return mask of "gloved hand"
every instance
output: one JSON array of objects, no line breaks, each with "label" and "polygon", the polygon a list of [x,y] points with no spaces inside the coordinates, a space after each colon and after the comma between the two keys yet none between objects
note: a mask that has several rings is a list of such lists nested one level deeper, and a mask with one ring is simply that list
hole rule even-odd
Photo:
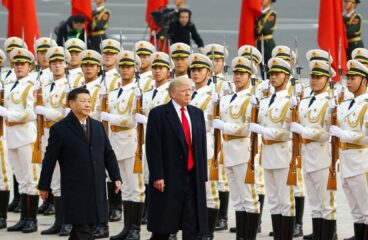
[{"label": "gloved hand", "polygon": [[41,84],[40,81],[36,80],[38,81],[35,81],[34,87],[34,91],[36,91],[40,89],[41,88]]},{"label": "gloved hand", "polygon": [[296,96],[300,96],[302,94],[303,90],[303,88],[301,84],[299,83],[298,82],[295,86],[295,90]]},{"label": "gloved hand", "polygon": [[334,99],[330,99],[328,102],[328,107],[330,111],[335,109],[337,106],[336,100]]},{"label": "gloved hand", "polygon": [[252,95],[250,99],[251,104],[254,105],[258,105],[259,104],[259,100],[256,96]]},{"label": "gloved hand", "polygon": [[0,116],[4,118],[8,118],[7,117],[9,113],[7,109],[2,106],[0,106]]},{"label": "gloved hand", "polygon": [[100,96],[106,95],[107,93],[107,89],[104,87],[102,87],[99,93]]},{"label": "gloved hand", "polygon": [[67,93],[71,90],[72,89],[70,89],[68,84],[66,84],[64,88],[64,92]]},{"label": "gloved hand", "polygon": [[343,86],[340,84],[338,84],[335,89],[337,95],[340,96],[343,91]]},{"label": "gloved hand", "polygon": [[135,119],[138,123],[146,125],[148,120],[148,119],[145,115],[137,113],[135,115]]},{"label": "gloved hand", "polygon": [[262,126],[256,123],[250,123],[250,128],[248,129],[252,132],[254,132],[258,134],[264,134],[265,130],[266,129]]},{"label": "gloved hand", "polygon": [[213,128],[217,129],[222,130],[224,129],[225,125],[224,121],[223,121],[219,119],[214,119],[212,123]]},{"label": "gloved hand", "polygon": [[42,116],[46,115],[47,110],[46,107],[42,106],[36,106],[35,109],[36,114],[40,115],[44,115]]},{"label": "gloved hand", "polygon": [[304,131],[304,127],[300,124],[295,122],[292,122],[290,125],[290,131],[294,133],[298,133],[296,134],[302,135],[303,131]]},{"label": "gloved hand", "polygon": [[341,141],[344,142],[346,141],[343,141],[347,139],[347,135],[349,135],[345,132],[347,131],[342,130],[342,129],[335,125],[332,125],[330,128],[330,135],[333,136],[340,138]]},{"label": "gloved hand", "polygon": [[212,103],[217,103],[219,101],[219,97],[217,93],[212,93],[212,99],[211,97]]},{"label": "gloved hand", "polygon": [[290,98],[290,109],[294,109],[297,105],[298,106],[299,101],[299,97],[293,96]]},{"label": "gloved hand", "polygon": [[110,120],[110,114],[107,112],[101,112],[101,116],[99,117],[101,117],[101,121],[105,121],[109,122]]},{"label": "gloved hand", "polygon": [[137,86],[134,90],[135,96],[136,98],[140,98],[142,95],[141,88],[140,90]]},{"label": "gloved hand", "polygon": [[269,81],[262,81],[259,85],[260,90],[264,93],[269,91]]}]

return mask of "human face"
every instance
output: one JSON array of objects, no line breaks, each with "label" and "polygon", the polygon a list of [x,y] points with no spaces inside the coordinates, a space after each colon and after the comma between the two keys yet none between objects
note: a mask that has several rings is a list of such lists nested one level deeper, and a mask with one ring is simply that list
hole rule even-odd
[{"label": "human face", "polygon": [[191,77],[192,81],[196,84],[199,84],[205,81],[209,78],[210,73],[208,69],[204,68],[192,68],[191,71]]},{"label": "human face", "polygon": [[[348,75],[347,78],[347,86],[349,91],[355,95],[358,93],[358,95],[360,95],[359,93],[365,89],[366,89],[367,80],[361,76],[359,75]],[[364,91],[365,93],[365,90]]]},{"label": "human face", "polygon": [[116,61],[116,56],[118,55],[113,53],[107,52],[105,53],[103,53],[103,61],[106,67],[110,67],[115,65]]},{"label": "human face", "polygon": [[189,22],[189,13],[185,12],[182,12],[179,17],[179,22],[182,26],[186,26]]},{"label": "human face", "polygon": [[82,67],[82,71],[84,75],[86,82],[87,83],[92,81],[96,79],[100,70],[100,67],[98,65],[94,64],[83,64]]},{"label": "human face", "polygon": [[17,62],[19,63],[14,63],[14,68],[16,76],[18,80],[27,76],[31,70],[32,69],[31,64],[27,62],[25,63]]},{"label": "human face", "polygon": [[152,70],[153,78],[155,81],[159,83],[168,79],[169,79],[169,75],[170,73],[168,68],[160,66],[154,66]]},{"label": "human face", "polygon": [[236,71],[238,72],[234,72],[233,78],[236,89],[237,93],[238,92],[247,88],[249,85],[250,73],[240,72]]},{"label": "human face", "polygon": [[261,4],[262,6],[262,8],[267,8],[272,2],[272,0],[262,0]]},{"label": "human face", "polygon": [[80,66],[81,62],[80,56],[80,52],[72,51],[71,53],[70,51],[71,59],[69,63],[69,67],[73,69],[74,68],[76,68]]},{"label": "human face", "polygon": [[106,0],[95,0],[95,5],[96,3],[97,7],[103,5],[105,1]]},{"label": "human face", "polygon": [[37,56],[38,60],[37,58],[38,63],[42,69],[50,67],[49,66],[49,64],[46,58],[46,53],[47,51],[45,50],[43,51],[37,51]]},{"label": "human face", "polygon": [[218,59],[214,59],[214,63],[216,75],[217,74],[223,73],[222,72],[224,68],[224,59],[222,58],[216,58]]},{"label": "human face", "polygon": [[65,65],[64,61],[60,60],[55,60],[57,61],[52,61],[50,64],[50,69],[53,74],[54,78],[54,79],[58,79],[64,76],[65,72]]},{"label": "human face", "polygon": [[353,10],[355,7],[356,3],[352,2],[354,1],[348,0],[344,0],[344,8],[345,12],[349,12]]},{"label": "human face", "polygon": [[185,4],[185,0],[175,0],[174,3],[178,9],[179,8],[180,8],[184,6]]},{"label": "human face", "polygon": [[84,23],[74,22],[73,20],[72,25],[73,29],[74,29],[78,31],[82,31],[80,30],[84,29]]},{"label": "human face", "polygon": [[310,86],[312,90],[315,94],[318,94],[325,91],[327,88],[328,84],[328,77],[324,76],[320,76],[318,75],[312,74],[310,80]]},{"label": "human face", "polygon": [[123,65],[119,67],[119,73],[123,81],[128,81],[132,80],[134,76],[135,70],[134,66]]},{"label": "human face", "polygon": [[287,76],[285,73],[279,72],[271,72],[270,75],[270,81],[272,86],[273,86],[277,91],[279,87],[280,88],[286,87],[286,85],[288,81],[286,80]]},{"label": "human face", "polygon": [[145,70],[150,67],[150,55],[145,54],[141,54],[139,55],[141,62],[141,69]]},{"label": "human face", "polygon": [[89,115],[91,111],[92,106],[91,101],[91,97],[90,95],[85,93],[81,93],[80,95],[79,93],[75,101],[69,101],[70,108],[77,117],[87,118]]},{"label": "human face", "polygon": [[182,76],[180,75],[185,75],[187,73],[188,65],[188,57],[176,57],[178,58],[173,58],[174,63],[175,67],[175,72],[176,74]]},{"label": "human face", "polygon": [[170,97],[177,103],[181,106],[186,106],[190,103],[191,99],[191,84],[189,80],[184,83],[179,85],[170,91]]}]

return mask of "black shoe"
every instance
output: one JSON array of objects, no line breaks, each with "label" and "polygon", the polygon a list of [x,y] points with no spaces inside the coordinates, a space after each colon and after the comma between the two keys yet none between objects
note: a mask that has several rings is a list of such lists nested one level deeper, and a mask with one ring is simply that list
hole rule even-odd
[{"label": "black shoe", "polygon": [[109,217],[109,221],[112,222],[116,222],[121,220],[122,218],[122,211],[118,209],[112,209]]},{"label": "black shoe", "polygon": [[131,225],[130,226],[128,235],[125,240],[140,240],[140,231],[141,221],[144,205],[144,203],[136,202],[132,202],[132,205],[130,217],[131,217],[130,221]]},{"label": "black shoe", "polygon": [[102,224],[95,227],[95,230],[94,235],[95,239],[98,239],[105,238],[109,237],[109,228],[107,224],[106,222],[106,224]]},{"label": "black shoe", "polygon": [[27,205],[28,199],[28,195],[24,194],[21,194],[20,196],[21,214],[20,219],[16,224],[12,226],[7,228],[7,231],[11,232],[22,231],[26,224],[27,220],[28,208],[28,203]]},{"label": "black shoe", "polygon": [[336,225],[336,220],[329,220],[323,219],[322,222],[320,238],[315,238],[312,240],[337,240]]},{"label": "black shoe", "polygon": [[10,191],[0,191],[0,229],[3,229],[7,227],[7,221],[6,223],[7,218],[7,214],[8,206],[10,195]]},{"label": "black shoe", "polygon": [[42,202],[41,206],[38,207],[38,214],[44,214],[44,213],[48,208],[50,204],[48,201],[43,201],[43,204]]},{"label": "black shoe", "polygon": [[[140,240],[140,226],[137,226],[133,224],[130,226],[130,230],[128,235],[126,239],[124,240]],[[143,209],[142,210],[143,212]]]},{"label": "black shoe", "polygon": [[47,216],[54,215],[55,213],[55,209],[54,204],[49,204],[49,206],[43,213],[43,215]]},{"label": "black shoe", "polygon": [[245,239],[248,240],[256,240],[257,231],[259,226],[259,220],[260,214],[256,213],[248,213],[250,212],[246,213],[246,221],[245,232]]},{"label": "black shoe", "polygon": [[312,218],[312,233],[307,235],[304,235],[303,238],[305,240],[321,240],[322,230],[322,218]]},{"label": "black shoe", "polygon": [[364,239],[365,229],[365,225],[362,223],[354,223],[354,231],[355,239],[358,240],[366,240]]},{"label": "black shoe", "polygon": [[16,208],[12,211],[15,213],[20,213],[21,211],[21,204],[19,200],[17,207],[16,205]]},{"label": "black shoe", "polygon": [[258,195],[259,199],[260,207],[260,213],[258,226],[257,233],[261,233],[262,216],[263,212],[264,202],[265,195]]},{"label": "black shoe", "polygon": [[208,235],[204,237],[209,240],[212,240],[214,236],[215,226],[217,221],[216,221],[218,217],[219,211],[219,209],[209,208],[207,208],[208,218]]},{"label": "black shoe", "polygon": [[15,177],[15,175],[13,175],[13,195],[14,193],[13,199],[9,205],[8,208],[8,212],[14,212],[14,211],[18,206],[20,203],[20,196],[18,188],[18,183]]},{"label": "black shoe", "polygon": [[118,234],[111,237],[110,236],[110,240],[125,240],[129,233],[131,222],[132,202],[130,201],[123,201],[123,208],[124,222],[124,226],[122,231]]},{"label": "black shoe", "polygon": [[177,240],[177,234],[170,234],[168,240]]},{"label": "black shoe", "polygon": [[246,218],[247,213],[244,211],[236,211],[236,240],[245,240],[245,236]]},{"label": "black shoe", "polygon": [[287,216],[282,216],[282,240],[292,240],[293,238],[294,227],[295,217]]},{"label": "black shoe", "polygon": [[54,235],[59,234],[59,233],[61,229],[61,204],[60,206],[61,201],[60,197],[54,197],[55,216],[55,220],[53,225],[49,228],[43,231],[41,231],[41,235]]},{"label": "black shoe", "polygon": [[37,195],[28,195],[28,211],[27,220],[26,224],[22,230],[23,233],[30,233],[35,232],[38,230],[37,221],[37,213],[39,200],[39,196]]},{"label": "black shoe", "polygon": [[72,225],[68,224],[62,224],[60,231],[58,235],[61,236],[69,236],[72,228]]},{"label": "black shoe", "polygon": [[215,231],[226,230],[228,229],[228,223],[227,225],[228,218],[228,214],[229,196],[229,192],[223,192],[219,191],[220,209],[219,208],[218,218],[216,222]]},{"label": "black shoe", "polygon": [[236,233],[236,227],[231,227],[229,230],[230,233]]},{"label": "black shoe", "polygon": [[344,240],[355,240],[355,236],[353,236],[349,238],[345,238]]},{"label": "black shoe", "polygon": [[293,237],[299,237],[303,236],[303,224],[304,208],[305,198],[303,197],[295,197],[295,210],[296,208],[295,224],[293,233]]},{"label": "black shoe", "polygon": [[281,240],[282,238],[282,215],[280,214],[273,214],[275,215],[271,215],[272,223],[273,232],[269,232],[271,233],[275,240]]},{"label": "black shoe", "polygon": [[148,193],[148,189],[149,189],[148,185],[145,185],[145,199],[143,212],[142,216],[141,225],[146,225],[148,222],[148,210],[147,212],[149,199]]}]

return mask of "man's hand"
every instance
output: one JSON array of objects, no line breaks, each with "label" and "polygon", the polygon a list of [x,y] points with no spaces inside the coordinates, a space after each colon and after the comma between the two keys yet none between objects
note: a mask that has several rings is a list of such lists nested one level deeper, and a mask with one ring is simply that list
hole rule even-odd
[{"label": "man's hand", "polygon": [[164,191],[165,183],[164,185],[164,180],[162,179],[158,180],[157,180],[153,183],[154,187],[155,188],[159,191],[162,192]]},{"label": "man's hand", "polygon": [[117,181],[115,181],[115,193],[117,194],[121,188],[122,184],[123,183],[119,180]]},{"label": "man's hand", "polygon": [[42,200],[45,201],[46,201],[48,197],[49,191],[41,190],[39,190],[39,194]]}]

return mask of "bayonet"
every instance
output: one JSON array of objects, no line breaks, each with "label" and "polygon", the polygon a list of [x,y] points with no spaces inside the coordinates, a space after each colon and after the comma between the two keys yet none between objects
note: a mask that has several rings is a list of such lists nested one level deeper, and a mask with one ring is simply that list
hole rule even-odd
[{"label": "bayonet", "polygon": [[266,80],[267,78],[267,66],[265,64],[265,60],[264,45],[264,37],[262,33],[261,41],[261,45],[262,59],[262,68],[263,76],[263,80]]},{"label": "bayonet", "polygon": [[175,71],[175,66],[173,66],[172,62],[171,58],[172,60],[172,54],[170,46],[171,46],[171,42],[169,38],[167,41],[168,41],[169,57],[170,74],[170,78],[173,79],[174,79],[175,75],[174,69]]}]

